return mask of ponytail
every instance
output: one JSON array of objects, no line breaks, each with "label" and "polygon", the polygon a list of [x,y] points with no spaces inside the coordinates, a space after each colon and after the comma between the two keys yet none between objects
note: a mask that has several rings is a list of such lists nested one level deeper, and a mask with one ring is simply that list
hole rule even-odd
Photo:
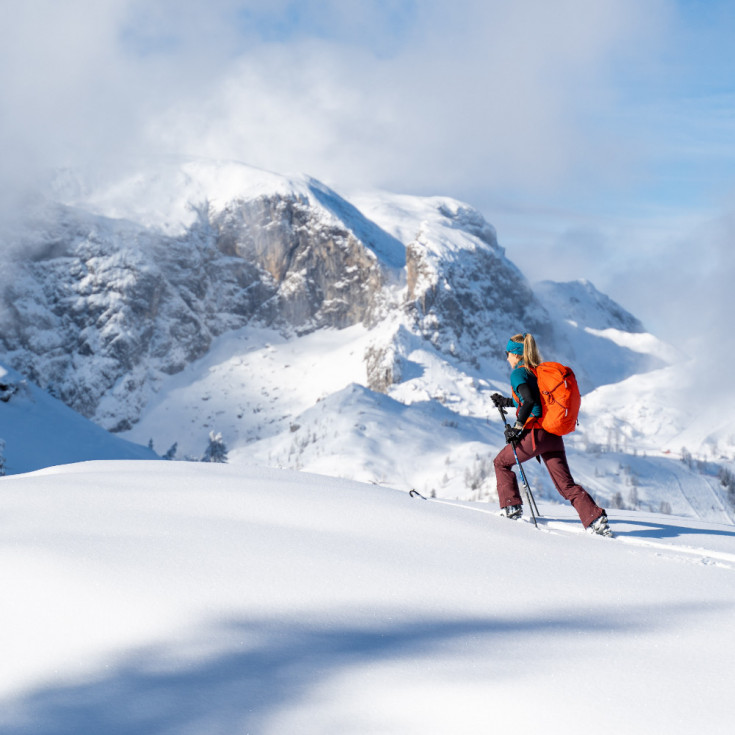
[{"label": "ponytail", "polygon": [[522,355],[524,367],[529,370],[535,370],[542,361],[535,339],[530,333],[516,334],[509,340],[523,345],[523,351]]}]

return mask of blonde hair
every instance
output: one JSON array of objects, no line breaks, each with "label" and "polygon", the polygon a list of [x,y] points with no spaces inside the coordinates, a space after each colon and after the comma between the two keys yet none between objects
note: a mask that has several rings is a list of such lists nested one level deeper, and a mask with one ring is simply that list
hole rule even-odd
[{"label": "blonde hair", "polygon": [[511,341],[523,344],[523,354],[522,358],[525,367],[530,370],[536,369],[542,361],[541,356],[534,337],[529,333],[515,335],[511,337]]}]

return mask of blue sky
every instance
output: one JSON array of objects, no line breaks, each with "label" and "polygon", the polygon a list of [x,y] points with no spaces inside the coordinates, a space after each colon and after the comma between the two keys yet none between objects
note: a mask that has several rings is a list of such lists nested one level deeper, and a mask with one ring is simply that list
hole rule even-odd
[{"label": "blue sky", "polygon": [[5,199],[52,166],[84,164],[112,172],[155,155],[177,153],[235,159],[282,173],[307,172],[346,193],[377,187],[403,193],[450,195],[474,205],[496,226],[501,244],[531,279],[588,278],[635,313],[651,328],[669,338],[694,333],[703,318],[719,325],[730,306],[730,239],[735,193],[735,0],[513,0],[206,0],[29,0],[25,4],[0,0],[0,139],[7,154],[0,165],[0,191]]}]

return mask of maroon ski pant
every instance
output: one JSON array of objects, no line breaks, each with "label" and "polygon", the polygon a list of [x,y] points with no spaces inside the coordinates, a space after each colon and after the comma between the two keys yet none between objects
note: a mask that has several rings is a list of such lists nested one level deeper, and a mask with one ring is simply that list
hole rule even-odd
[{"label": "maroon ski pant", "polygon": [[[606,512],[596,505],[591,496],[579,485],[574,482],[568,464],[563,439],[540,428],[534,428],[524,433],[515,448],[520,463],[540,455],[556,488],[562,497],[571,502],[578,514],[585,528]],[[494,463],[500,508],[522,504],[517,477],[513,470],[515,459],[512,446],[508,444],[496,456]]]}]

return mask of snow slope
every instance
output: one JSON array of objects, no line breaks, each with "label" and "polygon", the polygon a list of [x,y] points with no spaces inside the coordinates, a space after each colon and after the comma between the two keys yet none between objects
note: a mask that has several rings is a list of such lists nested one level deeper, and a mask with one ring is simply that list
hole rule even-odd
[{"label": "snow slope", "polygon": [[123,439],[110,433],[83,417],[55,399],[13,370],[0,365],[0,386],[5,386],[4,393],[7,400],[0,401],[0,440],[4,441],[3,454],[6,459],[4,470],[8,474],[22,473],[54,465],[96,459],[155,459],[157,455],[147,448]]},{"label": "snow slope", "polygon": [[732,727],[731,683],[728,674],[735,659],[735,531],[729,526],[649,513],[611,513],[614,541],[584,534],[569,509],[540,504],[547,521],[541,530],[497,517],[486,504],[412,499],[405,492],[290,471],[174,462],[92,462],[0,479],[0,562],[5,587],[0,602],[0,734],[5,735],[138,735],[238,733],[271,734],[469,735],[479,733],[644,733],[725,735]]}]

